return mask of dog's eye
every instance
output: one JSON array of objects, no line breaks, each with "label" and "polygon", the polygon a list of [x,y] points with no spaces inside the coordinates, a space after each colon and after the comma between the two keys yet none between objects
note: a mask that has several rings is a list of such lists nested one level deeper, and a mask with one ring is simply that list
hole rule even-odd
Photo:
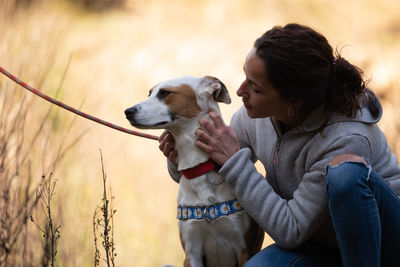
[{"label": "dog's eye", "polygon": [[164,98],[171,94],[172,92],[162,89],[158,92],[158,95],[157,96],[162,99],[163,98]]}]

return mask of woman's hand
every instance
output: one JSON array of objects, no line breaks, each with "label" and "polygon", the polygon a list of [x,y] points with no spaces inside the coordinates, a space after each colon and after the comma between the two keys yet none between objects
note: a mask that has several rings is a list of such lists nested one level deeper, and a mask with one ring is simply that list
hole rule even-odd
[{"label": "woman's hand", "polygon": [[159,148],[168,159],[169,160],[174,163],[177,163],[177,157],[178,155],[176,150],[175,149],[175,142],[174,138],[170,132],[166,131],[164,131],[159,138]]},{"label": "woman's hand", "polygon": [[199,124],[206,130],[197,129],[195,133],[199,138],[195,143],[198,147],[209,155],[217,164],[222,165],[240,149],[240,146],[237,135],[232,129],[231,127],[225,125],[221,117],[214,112],[210,112],[209,116],[214,123],[211,122],[205,119],[200,119]]}]

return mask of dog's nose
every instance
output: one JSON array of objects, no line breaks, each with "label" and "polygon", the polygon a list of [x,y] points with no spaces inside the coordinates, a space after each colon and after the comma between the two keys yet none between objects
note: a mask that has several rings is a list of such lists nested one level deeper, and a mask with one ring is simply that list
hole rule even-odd
[{"label": "dog's nose", "polygon": [[127,118],[131,118],[137,111],[137,108],[136,107],[132,107],[130,108],[129,108],[125,110],[125,114]]}]

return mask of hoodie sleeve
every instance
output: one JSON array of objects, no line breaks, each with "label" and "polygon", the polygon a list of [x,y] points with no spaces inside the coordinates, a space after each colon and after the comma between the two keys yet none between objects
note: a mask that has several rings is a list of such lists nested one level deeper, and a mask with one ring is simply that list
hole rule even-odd
[{"label": "hoodie sleeve", "polygon": [[[219,172],[232,187],[239,201],[246,211],[275,241],[280,246],[284,248],[291,249],[296,247],[308,239],[319,230],[329,216],[327,207],[325,169],[330,160],[336,155],[352,153],[366,158],[370,158],[370,148],[368,140],[365,137],[356,135],[349,135],[338,139],[330,144],[327,144],[323,151],[320,155],[312,155],[308,161],[312,161],[302,178],[302,181],[294,192],[292,199],[288,200],[284,199],[278,194],[274,190],[268,182],[256,169],[251,160],[251,151],[247,147],[240,150],[223,165]],[[315,149],[321,151],[320,147]],[[321,145],[316,143],[315,146]]]},{"label": "hoodie sleeve", "polygon": [[251,141],[251,137],[250,137],[248,132],[246,130],[250,128],[244,123],[249,120],[244,119],[245,115],[245,111],[242,106],[232,117],[230,125],[237,135],[238,135],[241,148],[242,147],[250,147]]},{"label": "hoodie sleeve", "polygon": [[[256,136],[254,131],[250,130],[255,128],[254,125],[248,125],[255,122],[254,121],[248,117],[245,109],[243,105],[241,107],[232,117],[230,125],[237,135],[238,135],[239,139],[240,146],[241,148],[246,147],[250,149],[251,149],[252,145],[252,140],[256,140]],[[256,155],[254,153],[252,149],[251,152],[251,158],[254,163],[257,159]]]}]

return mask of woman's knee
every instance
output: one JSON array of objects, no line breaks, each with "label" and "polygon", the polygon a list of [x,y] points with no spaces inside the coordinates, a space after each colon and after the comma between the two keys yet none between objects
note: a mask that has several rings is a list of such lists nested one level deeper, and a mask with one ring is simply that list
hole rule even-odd
[{"label": "woman's knee", "polygon": [[341,196],[346,193],[350,193],[356,188],[354,187],[364,184],[363,178],[368,177],[369,170],[367,161],[360,157],[356,155],[348,154],[343,154],[337,156],[331,160],[327,169],[327,176],[326,174],[327,183],[328,197],[333,194]]},{"label": "woman's knee", "polygon": [[289,264],[293,257],[297,257],[290,252],[280,248],[275,244],[272,244],[261,251],[255,255],[248,261],[246,263],[243,267],[251,267],[274,266],[289,266]]},{"label": "woman's knee", "polygon": [[364,159],[359,156],[351,154],[343,154],[336,156],[330,161],[329,165],[332,167],[336,167],[343,163],[348,162],[357,162],[362,163],[366,165],[368,165],[368,164]]},{"label": "woman's knee", "polygon": [[244,266],[247,267],[261,267],[268,266],[291,267],[308,267],[325,266],[329,267],[334,266],[340,266],[340,255],[337,251],[313,242],[308,242],[292,250],[288,250],[278,247],[275,243],[265,248],[248,261]]}]

